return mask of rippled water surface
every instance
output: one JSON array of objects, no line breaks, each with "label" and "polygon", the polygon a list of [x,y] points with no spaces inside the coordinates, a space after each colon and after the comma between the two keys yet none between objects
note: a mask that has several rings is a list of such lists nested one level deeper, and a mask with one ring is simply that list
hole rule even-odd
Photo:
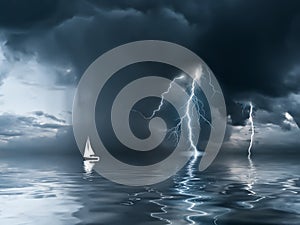
[{"label": "rippled water surface", "polygon": [[221,157],[205,172],[199,173],[192,166],[188,166],[177,175],[162,183],[151,187],[133,188],[115,184],[92,172],[87,172],[80,158],[70,157],[1,158],[0,163],[0,225],[27,224],[67,224],[102,224],[106,225],[115,224],[143,224],[147,225],[174,224],[213,224],[217,225],[226,224],[231,225],[256,224],[284,224],[289,225],[300,224],[300,168],[298,156],[288,158],[278,157],[255,157],[251,163],[244,157],[231,156],[225,159]]}]

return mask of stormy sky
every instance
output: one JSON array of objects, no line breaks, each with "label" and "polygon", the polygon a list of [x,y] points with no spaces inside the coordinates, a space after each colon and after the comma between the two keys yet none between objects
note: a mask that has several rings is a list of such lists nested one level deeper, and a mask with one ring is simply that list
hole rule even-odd
[{"label": "stormy sky", "polygon": [[250,1],[228,0],[153,1],[123,0],[110,1],[92,0],[87,1],[47,0],[0,0],[0,147],[2,151],[11,152],[74,153],[76,149],[72,131],[71,119],[72,103],[76,86],[82,74],[93,61],[103,53],[119,45],[138,40],[153,39],[175,42],[192,50],[204,60],[214,73],[223,89],[226,100],[228,115],[228,125],[223,150],[237,152],[247,150],[250,135],[249,114],[249,101],[254,105],[254,120],[256,131],[254,145],[254,152],[272,153],[298,152],[300,147],[300,1],[296,0],[256,0]]}]

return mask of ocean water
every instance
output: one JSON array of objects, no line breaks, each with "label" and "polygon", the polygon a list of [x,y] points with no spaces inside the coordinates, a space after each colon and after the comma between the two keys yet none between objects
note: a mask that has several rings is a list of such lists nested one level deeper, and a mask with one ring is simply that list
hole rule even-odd
[{"label": "ocean water", "polygon": [[300,224],[300,170],[299,157],[261,156],[256,156],[250,161],[244,156],[220,156],[208,170],[200,173],[191,165],[186,167],[175,176],[160,184],[152,186],[136,188],[115,184],[105,179],[93,172],[87,172],[80,157],[61,156],[57,157],[50,156],[38,157],[1,157],[0,162],[0,225],[35,224],[41,225],[46,224],[64,225],[81,224],[97,224],[110,225],[114,224],[131,225],[139,224],[148,225],[174,224],[233,225],[259,225]]}]

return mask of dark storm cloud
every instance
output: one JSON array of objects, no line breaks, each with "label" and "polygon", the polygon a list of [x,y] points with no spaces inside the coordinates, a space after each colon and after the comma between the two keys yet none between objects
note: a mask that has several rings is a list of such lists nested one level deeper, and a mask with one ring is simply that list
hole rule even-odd
[{"label": "dark storm cloud", "polygon": [[297,111],[295,110],[294,112],[292,111],[289,112],[293,117],[295,121],[299,128],[300,128],[300,114],[299,110]]},{"label": "dark storm cloud", "polygon": [[[120,44],[135,40],[148,39],[161,39],[176,42],[184,45],[195,51],[207,62],[228,92],[233,95],[243,92],[257,92],[271,96],[280,96],[299,91],[299,70],[294,70],[299,62],[300,43],[299,45],[300,28],[300,1],[233,1],[228,0],[219,2],[205,1],[80,1],[47,1],[17,4],[13,1],[0,8],[4,11],[11,8],[13,4],[19,5],[15,9],[22,12],[17,17],[0,17],[0,26],[11,27],[23,27],[27,24],[42,24],[33,28],[28,28],[28,33],[9,34],[9,45],[23,50],[25,44],[49,58],[63,58],[78,69],[78,77],[94,59],[105,51]],[[49,24],[58,24],[59,20],[59,25],[42,33],[41,29]],[[27,7],[31,5],[36,7]]]},{"label": "dark storm cloud", "polygon": [[76,10],[76,1],[73,1],[72,4],[68,4],[68,1],[50,0],[29,0],[25,1],[11,0],[0,0],[0,27],[11,29],[29,29],[36,26],[41,29],[46,27],[55,25],[68,18],[72,17]]},{"label": "dark storm cloud", "polygon": [[[288,111],[299,125],[300,117],[299,105],[290,96],[297,94],[300,90],[300,1],[296,0],[286,1],[282,0],[248,1],[226,0],[216,1],[207,0],[199,1],[149,1],[127,0],[105,1],[100,0],[80,1],[57,0],[53,1],[36,1],[32,0],[28,2],[14,1],[1,1],[0,6],[0,31],[2,27],[7,42],[6,45],[12,52],[38,56],[38,61],[57,71],[57,84],[63,86],[74,85],[91,62],[106,51],[121,44],[137,40],[152,39],[158,39],[174,42],[187,47],[198,54],[210,67],[220,82],[225,94],[228,112],[233,126],[244,125],[249,117],[249,101],[254,102],[255,110],[265,110],[267,115],[259,117],[257,123],[272,123],[285,128],[283,112]],[[71,73],[64,72],[71,67]],[[13,9],[14,13],[8,14]],[[30,117],[23,120],[31,120]]]},{"label": "dark storm cloud", "polygon": [[228,112],[226,112],[230,115],[231,121],[231,125],[236,126],[241,125],[245,125],[246,121],[249,117],[249,105],[242,103],[230,101],[229,100],[227,104],[228,110]]},{"label": "dark storm cloud", "polygon": [[[139,18],[131,18],[136,20],[134,26],[135,32],[131,33],[130,17],[128,23],[125,27],[131,36],[136,35],[137,39],[146,39],[152,36],[147,34],[151,32],[153,37],[177,42],[189,47],[203,58],[213,70],[226,89],[234,95],[243,92],[256,92],[271,96],[282,96],[294,92],[298,92],[300,88],[298,84],[300,80],[299,70],[293,69],[299,64],[300,48],[299,40],[300,34],[300,1],[230,1],[157,1],[153,2],[139,1],[116,1],[112,2],[102,1],[90,1],[101,10],[135,10],[145,16],[153,19],[139,22]],[[108,25],[121,28],[113,22],[115,16],[111,12],[111,17],[106,19]],[[187,34],[183,40],[179,37],[186,32],[183,28],[195,28],[195,32]],[[115,33],[119,30],[122,35],[121,40],[127,37],[127,32],[122,29],[115,29]],[[147,31],[138,26],[140,22],[147,26]],[[168,24],[168,29],[161,33],[164,23]],[[178,20],[166,20],[173,15]],[[161,22],[156,24],[155,17],[159,18]]]},{"label": "dark storm cloud", "polygon": [[[159,39],[171,41],[187,46],[197,53],[204,59],[213,70],[225,89],[231,96],[235,96],[242,92],[255,92],[270,96],[282,96],[299,91],[299,70],[295,69],[299,63],[300,43],[299,45],[300,28],[300,1],[233,1],[227,0],[218,2],[206,1],[108,1],[74,1],[66,3],[66,1],[51,1],[38,4],[37,9],[24,8],[20,18],[28,12],[28,21],[23,19],[2,19],[2,25],[6,21],[6,27],[20,27],[26,24],[42,24],[42,26],[34,26],[23,33],[9,33],[8,45],[19,50],[39,52],[40,57],[50,60],[60,60],[73,66],[77,69],[74,73],[79,76],[93,60],[105,51],[113,47],[127,42],[144,39]],[[60,24],[45,31],[41,27],[46,27],[50,24],[57,24],[58,20]],[[40,12],[35,14],[31,9]],[[25,7],[20,4],[19,8]],[[47,9],[47,14],[43,11]],[[64,83],[69,81],[64,79]]]},{"label": "dark storm cloud", "polygon": [[[254,101],[255,105],[254,110],[258,110],[257,109],[265,111],[269,115],[266,115],[263,120],[263,118],[259,118],[257,122],[266,123],[280,124],[284,118],[284,113],[287,112],[294,118],[296,123],[299,125],[300,113],[300,94],[291,94],[288,96],[279,97],[275,98],[263,95],[262,94],[252,93],[251,96],[250,100]],[[242,94],[239,96],[243,99],[247,98],[245,94]],[[249,103],[245,102],[244,101],[243,105],[247,105]]]},{"label": "dark storm cloud", "polygon": [[287,81],[292,80],[295,82],[299,80],[299,73],[293,77],[290,73],[299,61],[295,54],[295,52],[300,50],[298,45],[292,43],[292,39],[296,41],[295,36],[299,36],[300,30],[292,30],[292,26],[300,26],[300,24],[297,20],[300,10],[300,1],[236,1],[232,4],[220,4],[216,10],[216,15],[212,20],[211,28],[199,43],[199,52],[203,52],[204,56],[209,64],[214,70],[222,82],[230,92],[256,92],[271,96],[282,96],[290,93],[299,91],[299,87]]},{"label": "dark storm cloud", "polygon": [[[40,61],[49,62],[49,65],[56,64],[60,64],[73,67],[73,74],[80,76],[90,63],[97,57],[106,51],[121,44],[136,40],[147,39],[160,39],[184,43],[188,45],[196,40],[198,31],[195,26],[190,25],[183,14],[178,13],[168,8],[161,8],[145,13],[137,9],[131,8],[124,9],[120,8],[116,8],[107,10],[90,3],[81,1],[78,8],[84,11],[77,14],[73,17],[62,22],[58,25],[52,28],[46,30],[36,26],[20,33],[16,32],[6,32],[6,36],[8,40],[7,45],[13,50],[31,54],[38,53]],[[67,76],[62,76],[58,79],[58,83],[74,82],[74,80],[66,80]]]}]

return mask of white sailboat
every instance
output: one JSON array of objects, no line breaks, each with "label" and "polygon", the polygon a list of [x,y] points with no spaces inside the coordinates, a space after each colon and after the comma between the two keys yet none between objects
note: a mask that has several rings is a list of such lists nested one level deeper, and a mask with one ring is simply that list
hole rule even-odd
[{"label": "white sailboat", "polygon": [[88,137],[85,147],[84,153],[83,158],[84,156],[84,160],[86,160],[90,162],[98,162],[100,159],[100,157],[96,155],[91,146],[89,137]]}]

